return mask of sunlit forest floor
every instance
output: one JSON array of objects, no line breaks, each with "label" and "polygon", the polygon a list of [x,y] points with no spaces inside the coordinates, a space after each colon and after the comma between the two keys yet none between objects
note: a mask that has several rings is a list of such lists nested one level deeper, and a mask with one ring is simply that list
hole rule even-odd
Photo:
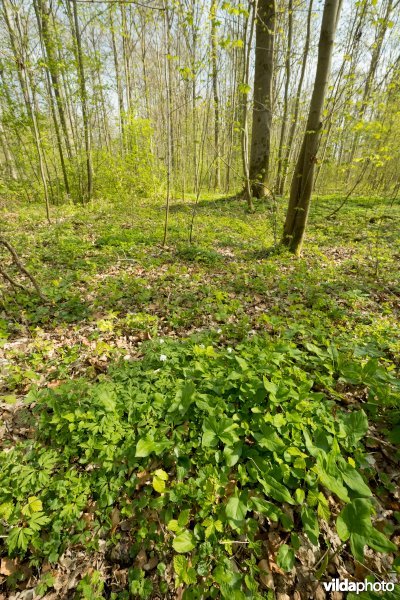
[{"label": "sunlit forest floor", "polygon": [[[284,206],[260,202],[252,215],[245,212],[242,200],[205,194],[195,210],[192,245],[188,242],[194,199],[172,200],[167,245],[163,248],[164,205],[161,198],[53,208],[50,227],[38,205],[5,204],[1,210],[0,228],[39,283],[48,303],[21,290],[3,289],[0,308],[0,394],[2,465],[0,545],[0,598],[27,598],[22,590],[35,588],[37,598],[325,598],[321,582],[340,577],[389,581],[400,564],[393,551],[400,539],[399,449],[400,264],[400,203],[396,200],[362,197],[349,199],[336,215],[330,216],[343,199],[334,196],[314,198],[305,248],[301,259],[274,249],[282,229]],[[345,504],[366,510],[365,529],[357,532],[370,547],[358,556]],[[340,512],[350,535],[335,525]]]}]

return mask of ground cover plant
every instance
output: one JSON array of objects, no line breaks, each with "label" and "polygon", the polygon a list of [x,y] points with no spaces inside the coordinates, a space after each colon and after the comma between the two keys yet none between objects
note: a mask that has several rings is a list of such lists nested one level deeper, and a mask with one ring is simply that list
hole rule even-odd
[{"label": "ground cover plant", "polygon": [[[325,598],[323,583],[335,577],[397,582],[400,515],[398,471],[400,425],[398,220],[384,220],[384,215],[399,216],[398,203],[373,197],[352,198],[333,219],[326,218],[342,200],[339,196],[316,198],[307,247],[301,258],[271,247],[283,219],[283,206],[260,201],[252,213],[244,213],[239,199],[209,194],[198,202],[191,245],[187,237],[194,202],[178,200],[171,204],[169,246],[162,248],[163,210],[161,199],[62,207],[52,227],[45,225],[35,205],[4,205],[1,230],[13,242],[24,265],[35,274],[47,302],[21,288],[4,287],[1,318],[2,373],[1,482],[1,582],[3,597],[90,598]],[[347,597],[397,598],[398,587],[392,592]],[[7,267],[22,282],[8,258]]]}]

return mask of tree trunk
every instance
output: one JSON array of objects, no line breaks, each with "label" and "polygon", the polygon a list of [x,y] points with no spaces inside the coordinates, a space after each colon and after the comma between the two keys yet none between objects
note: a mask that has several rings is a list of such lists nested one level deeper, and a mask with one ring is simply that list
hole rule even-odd
[{"label": "tree trunk", "polygon": [[277,163],[276,193],[282,194],[283,171],[283,159],[286,129],[289,105],[289,91],[291,72],[292,43],[293,27],[293,0],[289,0],[288,7],[288,30],[287,47],[285,59],[285,78],[284,99],[283,114],[280,135]]},{"label": "tree trunk", "polygon": [[86,81],[83,60],[81,37],[78,17],[77,0],[72,0],[74,28],[76,47],[76,55],[77,61],[82,112],[84,135],[86,160],[87,182],[87,201],[90,201],[93,191],[93,174],[91,152],[91,147],[89,125],[89,119],[87,101]]},{"label": "tree trunk", "polygon": [[253,196],[259,198],[266,196],[269,190],[268,186],[272,115],[272,92],[275,20],[276,9],[274,0],[260,0],[258,4],[256,27],[256,50],[255,59],[254,94],[252,137],[249,172]]},{"label": "tree trunk", "polygon": [[295,103],[288,136],[288,140],[285,151],[284,157],[282,163],[282,175],[278,192],[282,196],[285,191],[285,187],[292,147],[293,147],[293,141],[298,123],[301,96],[304,80],[310,44],[311,32],[311,23],[313,0],[310,0],[308,11],[305,43],[303,53],[301,69],[295,99]]},{"label": "tree trunk", "polygon": [[220,161],[219,157],[220,147],[220,106],[218,90],[218,79],[217,54],[218,50],[217,27],[217,21],[216,17],[217,9],[217,0],[211,0],[210,18],[211,20],[211,58],[212,80],[213,89],[214,111],[214,135],[215,157],[215,170],[214,189],[220,189]]},{"label": "tree trunk", "polygon": [[318,60],[314,85],[304,137],[292,181],[289,204],[284,227],[282,243],[295,253],[300,255],[309,212],[313,182],[314,170],[322,126],[321,118],[329,79],[334,41],[341,2],[337,0],[325,0],[318,51]]}]

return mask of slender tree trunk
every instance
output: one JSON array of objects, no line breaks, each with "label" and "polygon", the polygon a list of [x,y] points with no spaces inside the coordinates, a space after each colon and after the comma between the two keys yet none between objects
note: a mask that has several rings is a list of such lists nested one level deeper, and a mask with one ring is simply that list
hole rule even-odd
[{"label": "slender tree trunk", "polygon": [[112,48],[113,52],[113,57],[117,91],[119,114],[120,144],[121,142],[121,152],[123,155],[124,147],[124,106],[123,95],[119,62],[117,49],[115,32],[115,28],[113,20],[113,8],[111,5],[109,14],[111,35]]},{"label": "slender tree trunk", "polygon": [[256,28],[256,47],[254,85],[253,125],[249,173],[251,182],[253,196],[260,198],[268,195],[269,191],[268,183],[269,179],[270,148],[271,140],[272,112],[272,92],[275,22],[276,11],[275,0],[259,0],[258,6]]},{"label": "slender tree trunk", "polygon": [[72,154],[67,125],[65,116],[63,100],[61,96],[58,69],[58,64],[54,44],[55,31],[50,31],[50,11],[46,0],[35,0],[34,4],[39,27],[41,32],[47,60],[46,65],[49,73],[56,102],[57,109],[68,157],[71,160]]},{"label": "slender tree trunk", "polygon": [[169,46],[170,42],[170,33],[169,29],[170,25],[169,15],[169,11],[166,0],[164,0],[164,32],[165,50],[164,73],[167,102],[166,113],[166,127],[167,149],[167,185],[165,210],[164,231],[162,245],[165,247],[168,233],[169,211],[171,187],[172,163],[172,149],[171,126],[171,98],[170,75],[170,71],[168,63],[170,59],[170,50]]},{"label": "slender tree trunk", "polygon": [[287,47],[285,59],[285,81],[284,98],[283,113],[278,152],[277,165],[277,175],[276,190],[280,195],[284,192],[282,190],[283,176],[283,159],[285,139],[289,105],[289,92],[291,73],[292,46],[293,26],[293,0],[289,0],[288,7],[288,20]]},{"label": "slender tree trunk", "polygon": [[314,85],[304,137],[292,181],[290,198],[283,233],[283,244],[288,246],[290,250],[298,255],[301,251],[310,207],[314,170],[322,126],[321,120],[330,72],[334,41],[341,3],[340,0],[325,0],[319,42],[317,67]]},{"label": "slender tree trunk", "polygon": [[[29,118],[38,158],[39,169],[44,195],[46,211],[46,216],[49,223],[51,222],[50,215],[50,202],[48,190],[48,186],[46,176],[44,154],[34,106],[34,101],[31,97],[29,86],[29,78],[26,72],[25,59],[25,53],[23,49],[21,35],[20,38],[20,50],[18,45],[15,31],[12,24],[8,10],[9,0],[3,0],[3,13],[9,36],[11,46],[14,56],[19,81],[24,100],[26,110]],[[16,24],[20,34],[19,17],[16,13]]]},{"label": "slender tree trunk", "polygon": [[0,140],[1,146],[3,150],[5,162],[6,170],[7,174],[10,179],[15,181],[18,177],[14,161],[9,146],[7,138],[5,134],[2,122],[0,121]]},{"label": "slender tree trunk", "polygon": [[[42,50],[46,58],[46,80],[48,91],[49,101],[56,137],[59,156],[66,194],[70,196],[70,188],[64,154],[60,129],[57,117],[55,105],[57,102],[57,94],[59,94],[58,83],[58,77],[54,70],[53,64],[52,50],[49,51],[46,41],[49,45],[48,18],[48,13],[44,14],[46,8],[44,0],[34,0],[34,7],[39,30],[40,39],[43,43]],[[61,111],[64,119],[63,109]],[[60,106],[58,115],[60,115]],[[69,140],[67,146],[69,148]]]},{"label": "slender tree trunk", "polygon": [[220,149],[220,104],[218,90],[218,77],[217,54],[218,50],[217,23],[216,15],[218,5],[217,0],[211,0],[210,18],[211,20],[211,58],[212,80],[213,89],[214,111],[214,135],[215,157],[215,170],[214,189],[220,189],[220,161],[219,157]]},{"label": "slender tree trunk", "polygon": [[[362,120],[368,107],[368,103],[371,95],[371,90],[376,73],[382,50],[383,43],[389,24],[389,20],[393,5],[393,0],[387,0],[386,9],[382,19],[380,19],[374,43],[369,67],[361,104],[358,114],[358,120]],[[360,134],[358,131],[353,137],[349,158],[349,168],[347,174],[347,179],[348,181],[351,171],[351,166],[355,156],[360,140]]]},{"label": "slender tree trunk", "polygon": [[78,68],[80,93],[81,99],[84,134],[86,161],[87,183],[87,201],[91,200],[93,192],[93,173],[91,151],[91,146],[89,124],[86,82],[83,60],[81,37],[78,15],[77,0],[72,0],[75,39],[76,45],[76,53]]},{"label": "slender tree trunk", "polygon": [[249,211],[254,211],[252,189],[250,176],[249,155],[249,129],[248,122],[249,102],[248,98],[249,86],[249,80],[250,58],[256,18],[257,8],[257,0],[255,0],[251,17],[249,39],[247,40],[248,25],[249,17],[246,17],[244,25],[244,47],[245,51],[243,69],[243,84],[244,88],[242,92],[243,96],[243,104],[242,127],[241,143],[242,161],[245,187],[244,192]]},{"label": "slender tree trunk", "polygon": [[284,194],[291,152],[298,122],[301,97],[305,74],[308,55],[309,51],[311,34],[311,23],[313,0],[310,0],[308,10],[307,18],[306,35],[301,67],[299,80],[295,98],[293,114],[292,114],[290,127],[284,157],[282,163],[282,176],[280,181],[279,194],[282,195]]}]

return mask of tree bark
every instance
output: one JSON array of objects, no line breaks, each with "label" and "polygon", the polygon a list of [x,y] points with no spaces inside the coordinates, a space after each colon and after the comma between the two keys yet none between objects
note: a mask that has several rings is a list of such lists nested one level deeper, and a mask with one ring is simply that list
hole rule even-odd
[{"label": "tree bark", "polygon": [[277,162],[277,167],[276,192],[280,194],[284,193],[282,189],[283,185],[283,173],[284,169],[283,160],[285,139],[288,113],[289,107],[289,92],[291,73],[292,43],[293,31],[293,0],[289,0],[288,7],[288,19],[287,48],[285,58],[285,77],[284,100],[283,112]]},{"label": "tree bark", "polygon": [[291,156],[291,151],[293,147],[293,141],[298,123],[301,96],[304,80],[310,44],[311,32],[311,23],[313,0],[310,0],[307,18],[306,35],[301,66],[300,75],[294,103],[294,108],[288,135],[288,139],[282,164],[282,178],[281,176],[279,191],[280,195],[284,194],[289,165],[289,161]]},{"label": "tree bark", "polygon": [[218,90],[218,71],[217,56],[218,50],[217,27],[217,21],[216,17],[217,9],[217,0],[211,0],[210,18],[211,20],[211,62],[214,108],[214,135],[215,157],[215,170],[214,189],[220,189],[220,158],[219,160],[220,144],[220,106]]},{"label": "tree bark", "polygon": [[301,252],[310,206],[313,183],[314,170],[319,143],[322,125],[321,119],[330,73],[334,41],[341,3],[341,0],[325,0],[319,42],[317,68],[306,128],[300,152],[292,180],[289,204],[284,226],[282,243],[298,256]]},{"label": "tree bark", "polygon": [[81,37],[78,15],[77,0],[72,0],[73,16],[75,39],[76,55],[78,70],[78,75],[80,91],[80,97],[82,108],[82,114],[84,134],[86,161],[87,183],[87,201],[90,201],[93,193],[93,173],[91,153],[91,147],[88,110],[86,82],[83,60]]},{"label": "tree bark", "polygon": [[268,186],[272,117],[272,92],[275,22],[275,15],[276,11],[275,0],[260,0],[258,4],[256,27],[256,41],[254,87],[253,123],[249,173],[253,196],[259,198],[266,196],[269,190]]}]

